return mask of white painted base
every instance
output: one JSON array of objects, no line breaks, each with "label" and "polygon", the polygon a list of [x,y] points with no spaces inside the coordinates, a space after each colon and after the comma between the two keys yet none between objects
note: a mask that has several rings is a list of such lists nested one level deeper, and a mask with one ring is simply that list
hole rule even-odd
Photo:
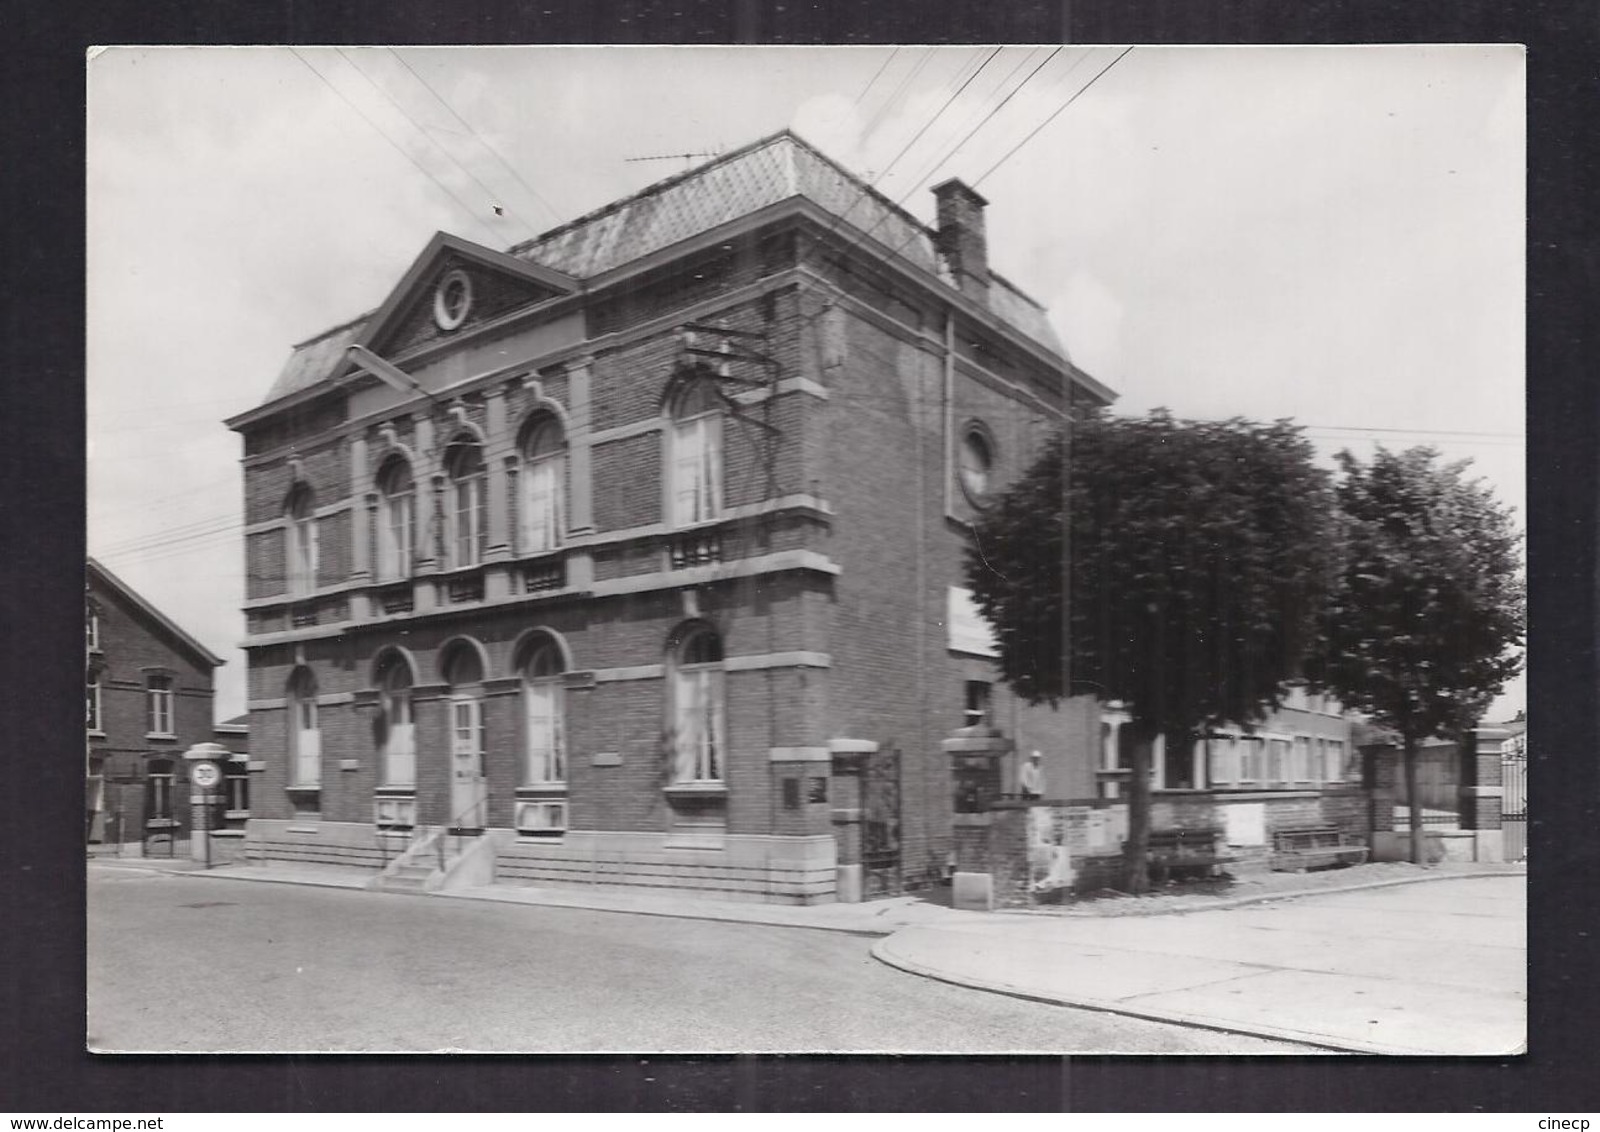
[{"label": "white painted base", "polygon": [[953,873],[952,882],[952,907],[963,910],[992,911],[993,907],[993,878],[987,873],[957,872]]},{"label": "white painted base", "polygon": [[862,901],[863,891],[863,866],[859,864],[838,865],[835,871],[836,881],[836,901],[842,903],[858,903]]}]

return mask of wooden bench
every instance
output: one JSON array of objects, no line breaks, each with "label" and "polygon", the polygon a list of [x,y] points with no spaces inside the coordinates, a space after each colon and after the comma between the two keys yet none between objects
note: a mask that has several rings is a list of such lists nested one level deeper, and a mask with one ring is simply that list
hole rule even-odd
[{"label": "wooden bench", "polygon": [[1215,875],[1219,866],[1236,859],[1223,853],[1222,829],[1206,828],[1199,829],[1150,830],[1148,842],[1148,867],[1152,878],[1157,884],[1164,883],[1172,875],[1196,871],[1205,876]]},{"label": "wooden bench", "polygon": [[1274,852],[1271,864],[1272,870],[1301,872],[1311,869],[1363,863],[1367,859],[1369,848],[1352,840],[1348,834],[1334,827],[1317,827],[1276,831],[1274,835]]}]

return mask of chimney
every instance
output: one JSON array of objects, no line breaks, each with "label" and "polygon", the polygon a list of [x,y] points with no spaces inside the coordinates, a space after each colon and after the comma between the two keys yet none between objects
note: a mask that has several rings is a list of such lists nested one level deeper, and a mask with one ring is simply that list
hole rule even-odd
[{"label": "chimney", "polygon": [[951,178],[931,188],[937,203],[936,247],[950,273],[962,292],[977,303],[987,306],[990,280],[987,261],[984,209],[988,202],[973,189],[960,180]]}]

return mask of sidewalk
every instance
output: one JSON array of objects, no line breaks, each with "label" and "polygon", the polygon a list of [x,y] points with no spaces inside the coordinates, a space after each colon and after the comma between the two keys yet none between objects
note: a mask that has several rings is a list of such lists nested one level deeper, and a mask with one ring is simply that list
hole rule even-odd
[{"label": "sidewalk", "polygon": [[[1300,876],[1284,874],[1223,894],[1175,894],[996,913],[958,911],[909,896],[858,904],[800,906],[730,901],[602,887],[539,888],[495,885],[435,894],[448,898],[834,931],[875,937],[872,953],[883,962],[916,975],[1018,997],[1302,1043],[1331,1050],[1394,1054],[1509,1054],[1525,1041],[1525,870],[1463,866],[1431,868],[1375,866]],[[308,864],[233,865],[207,869],[183,859],[97,859],[95,865],[214,878],[363,890],[372,873]]]},{"label": "sidewalk", "polygon": [[1437,883],[1371,886],[1179,915],[1109,918],[988,916],[981,921],[909,927],[874,944],[876,957],[903,970],[948,982],[1043,1001],[1291,1041],[1339,1051],[1413,1055],[1504,1055],[1522,1052],[1526,1039],[1525,876],[1504,874],[1472,877],[1442,874]]}]

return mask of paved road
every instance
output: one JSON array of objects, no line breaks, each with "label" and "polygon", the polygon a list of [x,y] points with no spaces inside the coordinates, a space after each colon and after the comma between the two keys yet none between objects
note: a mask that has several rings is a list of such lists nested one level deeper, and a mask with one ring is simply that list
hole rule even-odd
[{"label": "paved road", "polygon": [[880,964],[869,955],[870,939],[842,933],[254,883],[91,866],[88,890],[90,1047],[118,1051],[342,1051],[709,1052],[1307,1052],[1300,1046],[1016,999],[923,979]]}]

